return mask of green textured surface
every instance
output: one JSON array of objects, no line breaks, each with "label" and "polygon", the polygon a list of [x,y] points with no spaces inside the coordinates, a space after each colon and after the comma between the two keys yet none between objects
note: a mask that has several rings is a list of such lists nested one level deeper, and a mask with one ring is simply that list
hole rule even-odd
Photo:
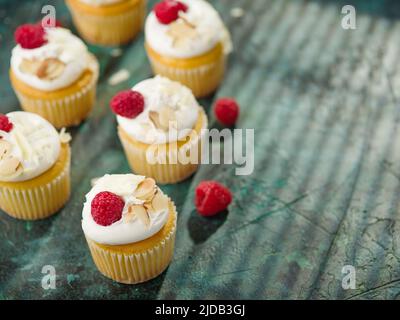
[{"label": "green textured surface", "polygon": [[[81,212],[84,195],[90,188],[90,179],[108,173],[128,173],[128,166],[116,134],[114,117],[107,107],[110,97],[117,91],[131,86],[151,74],[143,47],[143,35],[124,49],[122,57],[112,58],[109,49],[89,47],[101,61],[101,77],[96,108],[89,120],[73,131],[72,199],[55,217],[40,222],[20,222],[0,213],[0,299],[39,298],[63,299],[78,298],[125,299],[164,298],[203,299],[226,298],[264,299],[285,298],[362,298],[391,299],[400,297],[400,240],[399,236],[400,142],[398,136],[400,113],[398,101],[400,82],[398,58],[399,54],[400,24],[397,19],[400,9],[399,1],[345,1],[357,5],[357,31],[345,31],[340,26],[342,1],[250,0],[214,0],[232,32],[236,51],[231,57],[227,77],[216,96],[234,95],[243,106],[238,128],[256,128],[256,173],[246,177],[234,176],[234,166],[203,166],[192,179],[180,184],[163,188],[175,201],[180,213],[175,256],[170,268],[157,279],[138,286],[120,285],[101,276],[93,264],[80,227]],[[64,24],[71,28],[70,17],[62,1],[0,1],[0,112],[18,109],[18,103],[10,87],[7,74],[13,31],[18,24],[39,19],[42,4],[54,3]],[[232,187],[235,197],[229,213],[212,219],[199,218],[193,206],[194,189],[199,180],[214,178]],[[50,264],[57,269],[57,289],[44,291],[41,286],[41,267]],[[352,264],[357,270],[357,289],[344,291],[341,287],[342,266]],[[131,79],[111,88],[107,83],[108,77],[121,68],[131,70]],[[229,9],[236,6],[244,8],[246,14],[240,19],[231,18]],[[201,101],[208,111],[214,98]],[[211,116],[211,127],[216,125]]]}]

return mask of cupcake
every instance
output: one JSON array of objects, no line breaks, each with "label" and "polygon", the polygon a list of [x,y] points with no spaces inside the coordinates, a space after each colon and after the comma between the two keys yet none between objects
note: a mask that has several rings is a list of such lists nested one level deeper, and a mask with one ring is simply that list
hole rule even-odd
[{"label": "cupcake", "polygon": [[177,214],[174,204],[157,186],[153,179],[131,174],[122,174],[120,175],[106,175],[96,181],[92,189],[86,196],[86,201],[83,208],[82,221],[82,227],[95,264],[101,273],[105,276],[121,283],[132,284],[140,283],[154,278],[163,272],[169,264],[173,255],[176,227]]},{"label": "cupcake", "polygon": [[118,128],[118,133],[130,165],[133,171],[138,174],[154,178],[157,182],[163,184],[180,182],[192,175],[197,169],[201,159],[202,151],[202,143],[208,123],[207,117],[203,109],[198,103],[189,89],[179,83],[157,75],[155,78],[144,80],[129,90],[118,93],[111,101],[111,108],[117,116]]},{"label": "cupcake", "polygon": [[15,33],[15,39],[18,45],[12,50],[10,73],[11,83],[23,109],[27,111],[39,114],[58,128],[77,125],[86,118],[94,105],[99,69],[98,63],[95,57],[89,53],[85,44],[68,30],[60,27],[43,28],[40,24],[20,26]]},{"label": "cupcake", "polygon": [[80,34],[85,40],[94,44],[108,46],[125,44],[129,42],[138,34],[142,27],[145,16],[146,4],[146,0],[65,0],[71,12],[73,20]]},{"label": "cupcake", "polygon": [[27,112],[18,111],[9,113],[5,115],[0,115],[0,208],[12,217],[27,220],[33,220],[45,218],[57,212],[68,201],[70,194],[70,148],[68,143],[71,137],[63,131],[60,135],[50,123],[38,115]]},{"label": "cupcake", "polygon": [[159,74],[180,82],[190,88],[196,97],[204,97],[216,90],[224,77],[226,56],[231,52],[232,46],[229,33],[216,10],[208,2],[201,0],[165,0],[157,3],[146,20],[145,27],[145,47],[155,74]]}]

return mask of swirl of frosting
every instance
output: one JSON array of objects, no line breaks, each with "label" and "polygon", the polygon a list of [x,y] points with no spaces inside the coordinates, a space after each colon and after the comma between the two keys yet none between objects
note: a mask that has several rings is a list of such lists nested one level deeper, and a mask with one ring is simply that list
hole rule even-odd
[{"label": "swirl of frosting", "polygon": [[56,28],[46,28],[46,35],[47,43],[35,49],[25,49],[18,45],[12,50],[11,63],[11,68],[16,77],[23,82],[36,89],[46,91],[51,91],[67,87],[76,81],[83,73],[87,68],[97,73],[98,64],[89,52],[84,42],[74,35],[67,29],[58,27]]},{"label": "swirl of frosting", "polygon": [[[38,115],[27,112],[18,111],[6,114],[13,126],[10,132],[0,131],[0,149],[2,149],[0,157],[0,167],[4,170],[6,168],[15,169],[15,172],[5,175],[3,171],[0,171],[0,181],[15,182],[30,180],[44,173],[54,165],[59,157],[61,146],[60,138],[58,132],[49,122]],[[9,168],[15,162],[15,168]]]},{"label": "swirl of frosting", "polygon": [[230,35],[221,18],[217,11],[207,2],[203,0],[179,0],[189,6],[186,12],[179,12],[180,18],[174,22],[167,25],[159,22],[153,10],[146,19],[145,30],[145,36],[147,44],[154,50],[163,55],[175,58],[189,58],[201,55],[209,51],[220,42],[223,44],[225,54],[232,52],[232,45]]},{"label": "swirl of frosting", "polygon": [[[138,242],[149,238],[158,232],[166,224],[169,214],[169,209],[168,205],[147,215],[148,217],[147,226],[137,214],[129,218],[130,212],[129,208],[136,205],[141,206],[145,201],[135,196],[134,192],[145,179],[145,177],[132,174],[114,174],[112,175],[106,175],[97,180],[91,191],[86,196],[86,201],[83,208],[82,217],[82,228],[86,236],[92,240],[102,244],[113,245],[120,245]],[[123,199],[125,203],[121,219],[108,226],[103,226],[96,223],[91,214],[91,203],[97,194],[106,191],[111,192]],[[158,188],[154,185],[158,193],[167,199]]]},{"label": "swirl of frosting", "polygon": [[[138,92],[143,95],[145,103],[143,112],[136,117],[132,119],[117,115],[117,119],[118,123],[125,132],[137,140],[147,144],[159,144],[181,140],[185,138],[190,133],[189,131],[194,127],[199,116],[200,107],[192,93],[191,90],[179,83],[157,75],[156,77],[142,81],[131,89]],[[169,115],[170,119],[161,119],[166,121],[166,128],[161,128],[154,117],[155,116],[165,117]],[[172,127],[175,130],[167,130]]]}]

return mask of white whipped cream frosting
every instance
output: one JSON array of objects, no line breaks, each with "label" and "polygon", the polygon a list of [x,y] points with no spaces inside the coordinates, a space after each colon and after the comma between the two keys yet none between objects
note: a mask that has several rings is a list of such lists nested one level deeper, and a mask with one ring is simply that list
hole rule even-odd
[{"label": "white whipped cream frosting", "polygon": [[[86,201],[84,205],[82,216],[82,227],[85,234],[89,239],[102,244],[113,245],[123,245],[138,242],[149,238],[161,230],[163,226],[168,222],[169,210],[167,209],[163,211],[150,214],[150,225],[146,227],[140,219],[136,217],[129,221],[124,218],[127,213],[128,207],[132,204],[143,204],[143,200],[139,200],[132,195],[139,183],[143,181],[146,177],[132,174],[114,174],[104,176],[97,181],[92,189],[86,196]],[[97,194],[105,191],[111,192],[123,198],[125,205],[121,219],[108,226],[103,226],[96,223],[93,218],[91,212],[91,202]]]},{"label": "white whipped cream frosting", "polygon": [[55,164],[59,157],[61,146],[60,138],[58,133],[54,127],[46,120],[38,115],[28,112],[19,111],[6,114],[14,128],[9,133],[1,130],[0,131],[0,136],[5,140],[12,144],[12,148],[11,155],[19,160],[22,165],[23,169],[21,174],[5,181],[12,182],[18,182],[30,180],[40,175],[48,170]]},{"label": "white whipped cream frosting", "polygon": [[82,2],[90,5],[97,6],[102,6],[115,4],[119,2],[125,1],[127,0],[79,0]]},{"label": "white whipped cream frosting", "polygon": [[[12,50],[11,63],[12,70],[18,79],[36,89],[46,91],[52,91],[67,87],[76,81],[86,69],[90,69],[96,74],[98,69],[98,64],[89,52],[84,42],[74,35],[67,29],[58,27],[56,28],[47,28],[46,33],[47,43],[40,47],[33,49],[25,49],[18,45]],[[65,68],[62,74],[58,77],[52,80],[41,79],[35,75],[22,72],[20,67],[23,60],[35,60],[42,61],[49,58],[57,58],[65,64]]]},{"label": "white whipped cream frosting", "polygon": [[168,33],[169,25],[160,23],[153,10],[147,17],[145,27],[145,36],[147,44],[154,50],[160,54],[175,58],[189,58],[201,55],[211,50],[221,41],[223,45],[225,54],[229,54],[232,50],[232,44],[230,35],[221,18],[218,12],[214,9],[212,5],[203,0],[179,0],[188,6],[188,10],[185,12],[180,11],[180,15],[193,25],[195,26],[196,36],[190,39],[182,46],[174,46],[174,39]]},{"label": "white whipped cream frosting", "polygon": [[[124,131],[135,139],[147,144],[159,144],[181,140],[185,138],[194,127],[200,114],[200,107],[190,89],[177,82],[161,76],[156,77],[142,81],[131,89],[142,94],[145,102],[144,111],[133,119],[117,116],[117,121]],[[160,111],[165,105],[175,109],[177,129],[176,131],[165,132],[155,127],[149,116],[149,111]]]}]

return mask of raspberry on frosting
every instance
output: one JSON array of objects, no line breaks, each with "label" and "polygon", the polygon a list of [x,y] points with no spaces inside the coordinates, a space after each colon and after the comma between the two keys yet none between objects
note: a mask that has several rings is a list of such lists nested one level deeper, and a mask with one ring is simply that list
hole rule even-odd
[{"label": "raspberry on frosting", "polygon": [[234,99],[230,98],[221,98],[217,100],[214,108],[214,112],[216,117],[219,122],[227,126],[233,126],[236,122],[239,116],[240,110],[240,108],[238,104]]},{"label": "raspberry on frosting", "polygon": [[7,132],[10,132],[12,130],[13,126],[13,124],[12,124],[7,116],[3,114],[0,114],[0,130]]},{"label": "raspberry on frosting", "polygon": [[229,189],[223,185],[215,181],[209,180],[211,181],[202,181],[197,187],[195,193],[195,204],[198,211],[202,216],[212,216],[226,209],[232,201],[232,195]]},{"label": "raspberry on frosting", "polygon": [[154,11],[157,18],[160,23],[165,24],[169,24],[179,18],[179,12],[181,11],[186,12],[188,9],[187,5],[179,1],[175,0],[163,0],[155,5],[154,7]]},{"label": "raspberry on frosting", "polygon": [[108,226],[121,219],[123,210],[125,204],[124,200],[120,197],[111,192],[105,191],[97,194],[94,198],[91,203],[91,213],[94,220],[97,224],[104,226]]},{"label": "raspberry on frosting", "polygon": [[143,112],[144,108],[144,98],[141,93],[131,90],[127,90],[119,93],[113,97],[110,103],[110,106],[113,112],[116,114],[124,117],[133,119]]},{"label": "raspberry on frosting", "polygon": [[15,40],[22,48],[27,49],[33,49],[38,48],[47,43],[45,31],[41,25],[35,24],[25,24],[18,27],[15,32],[14,36]]}]

